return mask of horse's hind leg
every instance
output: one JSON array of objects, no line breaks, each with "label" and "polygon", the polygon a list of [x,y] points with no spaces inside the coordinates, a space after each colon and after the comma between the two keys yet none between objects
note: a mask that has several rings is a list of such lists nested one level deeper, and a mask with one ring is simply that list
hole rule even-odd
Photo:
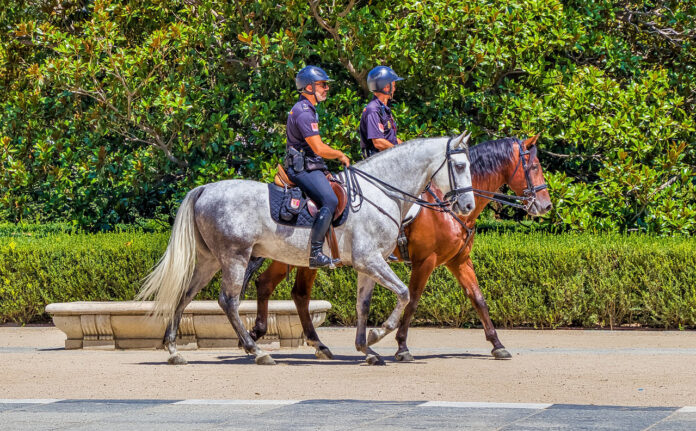
[{"label": "horse's hind leg", "polygon": [[396,360],[408,362],[414,361],[413,355],[412,357],[407,346],[407,338],[409,326],[412,318],[417,308],[421,296],[426,286],[427,281],[436,265],[437,256],[433,254],[424,260],[412,262],[412,269],[409,284],[410,301],[406,307],[397,332],[396,337],[399,346],[395,356]]},{"label": "horse's hind leg", "polygon": [[320,359],[333,359],[333,355],[329,348],[322,343],[319,338],[313,325],[309,309],[312,288],[317,274],[317,270],[308,268],[297,268],[295,283],[291,292],[292,297],[295,303],[305,336],[307,344],[315,348],[315,356]]},{"label": "horse's hind leg", "polygon": [[277,261],[273,261],[264,272],[260,274],[256,281],[257,297],[257,317],[254,326],[249,334],[254,341],[256,341],[265,335],[267,331],[268,301],[277,286],[286,276],[289,270],[288,265]]},{"label": "horse's hind leg", "polygon": [[197,261],[191,281],[186,292],[182,297],[175,311],[173,318],[167,326],[163,341],[164,347],[169,351],[170,355],[168,362],[173,365],[182,365],[187,363],[185,359],[178,353],[176,346],[176,338],[181,319],[185,308],[200,290],[207,285],[220,268],[218,261],[211,254],[199,251],[197,255]]},{"label": "horse's hind leg", "polygon": [[219,298],[219,304],[226,314],[246,352],[255,355],[255,363],[265,365],[271,365],[276,363],[271,356],[259,348],[247,331],[239,315],[240,294],[243,284],[245,270],[248,259],[242,259],[236,258],[224,262],[222,266],[222,277],[221,290]]},{"label": "horse's hind leg", "polygon": [[470,300],[478,315],[484,327],[486,339],[493,344],[492,355],[497,359],[510,359],[511,355],[505,348],[498,338],[497,333],[489,315],[487,304],[478,284],[471,259],[468,256],[457,261],[449,262],[446,266],[457,279]]}]

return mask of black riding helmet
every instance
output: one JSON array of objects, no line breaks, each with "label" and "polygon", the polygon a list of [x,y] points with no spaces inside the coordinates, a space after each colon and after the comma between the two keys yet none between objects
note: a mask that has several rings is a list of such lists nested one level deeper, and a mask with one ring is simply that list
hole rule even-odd
[{"label": "black riding helmet", "polygon": [[[367,76],[367,81],[368,89],[372,92],[377,92],[391,96],[393,93],[393,82],[405,79],[400,77],[389,67],[385,66],[377,66],[370,71]],[[381,90],[388,84],[391,86],[388,94]]]},{"label": "black riding helmet", "polygon": [[315,92],[315,82],[322,81],[333,81],[329,77],[324,70],[316,66],[309,65],[300,70],[297,74],[295,79],[296,87],[298,92],[302,93],[307,85],[312,85],[312,91],[307,94],[313,95]]}]

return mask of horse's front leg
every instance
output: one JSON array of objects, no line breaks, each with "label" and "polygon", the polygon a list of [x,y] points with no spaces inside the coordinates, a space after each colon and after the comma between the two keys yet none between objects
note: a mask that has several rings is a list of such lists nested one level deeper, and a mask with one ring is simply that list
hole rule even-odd
[{"label": "horse's front leg", "polygon": [[468,255],[446,264],[450,272],[456,277],[475,309],[484,327],[486,339],[493,344],[492,355],[497,359],[509,359],[512,357],[500,341],[495,328],[490,318],[487,304],[478,284],[471,259]]},{"label": "horse's front leg", "polygon": [[356,338],[355,343],[356,349],[366,355],[366,362],[371,365],[385,365],[382,358],[368,346],[366,335],[367,320],[372,296],[374,289],[375,281],[369,276],[360,272],[358,275],[358,292],[356,304],[357,318]]},{"label": "horse's front leg", "polygon": [[409,326],[412,318],[417,308],[419,301],[426,286],[428,280],[437,263],[437,256],[433,254],[425,259],[412,262],[412,269],[409,284],[410,301],[406,307],[397,332],[396,337],[399,346],[395,356],[396,360],[409,362],[414,360],[413,356],[411,355],[407,346],[407,338]]},{"label": "horse's front leg", "polygon": [[372,279],[393,292],[397,295],[397,303],[394,309],[390,315],[380,328],[376,328],[370,331],[368,339],[368,345],[372,345],[380,340],[397,328],[402,313],[409,301],[410,295],[407,287],[391,269],[382,258],[372,260],[369,273]]}]

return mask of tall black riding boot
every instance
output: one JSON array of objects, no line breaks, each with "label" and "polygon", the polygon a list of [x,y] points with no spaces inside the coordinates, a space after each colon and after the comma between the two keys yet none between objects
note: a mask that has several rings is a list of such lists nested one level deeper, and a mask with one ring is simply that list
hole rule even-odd
[{"label": "tall black riding boot", "polygon": [[313,224],[310,238],[311,244],[311,248],[309,260],[309,268],[316,268],[335,265],[339,263],[341,259],[333,259],[325,255],[322,251],[325,237],[332,221],[332,214],[329,208],[322,207],[319,211]]}]

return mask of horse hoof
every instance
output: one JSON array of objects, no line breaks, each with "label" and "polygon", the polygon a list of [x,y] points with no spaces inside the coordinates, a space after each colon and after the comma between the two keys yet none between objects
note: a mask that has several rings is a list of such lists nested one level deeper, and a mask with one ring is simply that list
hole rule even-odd
[{"label": "horse hoof", "polygon": [[270,354],[263,354],[255,357],[255,363],[258,365],[275,365],[276,363]]},{"label": "horse hoof", "polygon": [[504,348],[493,349],[492,354],[495,359],[499,360],[500,359],[511,359],[512,355]]},{"label": "horse hoof", "polygon": [[169,357],[167,362],[171,365],[186,365],[187,361],[177,352]]},{"label": "horse hoof", "polygon": [[325,360],[329,360],[333,359],[333,354],[327,347],[323,346],[316,349],[315,354],[316,358]]},{"label": "horse hoof", "polygon": [[402,352],[398,352],[394,355],[397,361],[406,362],[411,362],[415,361],[414,357],[412,356],[408,350]]},{"label": "horse hoof", "polygon": [[366,361],[368,365],[386,365],[384,361],[381,357],[377,355],[370,354],[366,356]]},{"label": "horse hoof", "polygon": [[381,338],[377,329],[373,329],[369,331],[367,342],[368,346],[372,345],[381,340]]}]

